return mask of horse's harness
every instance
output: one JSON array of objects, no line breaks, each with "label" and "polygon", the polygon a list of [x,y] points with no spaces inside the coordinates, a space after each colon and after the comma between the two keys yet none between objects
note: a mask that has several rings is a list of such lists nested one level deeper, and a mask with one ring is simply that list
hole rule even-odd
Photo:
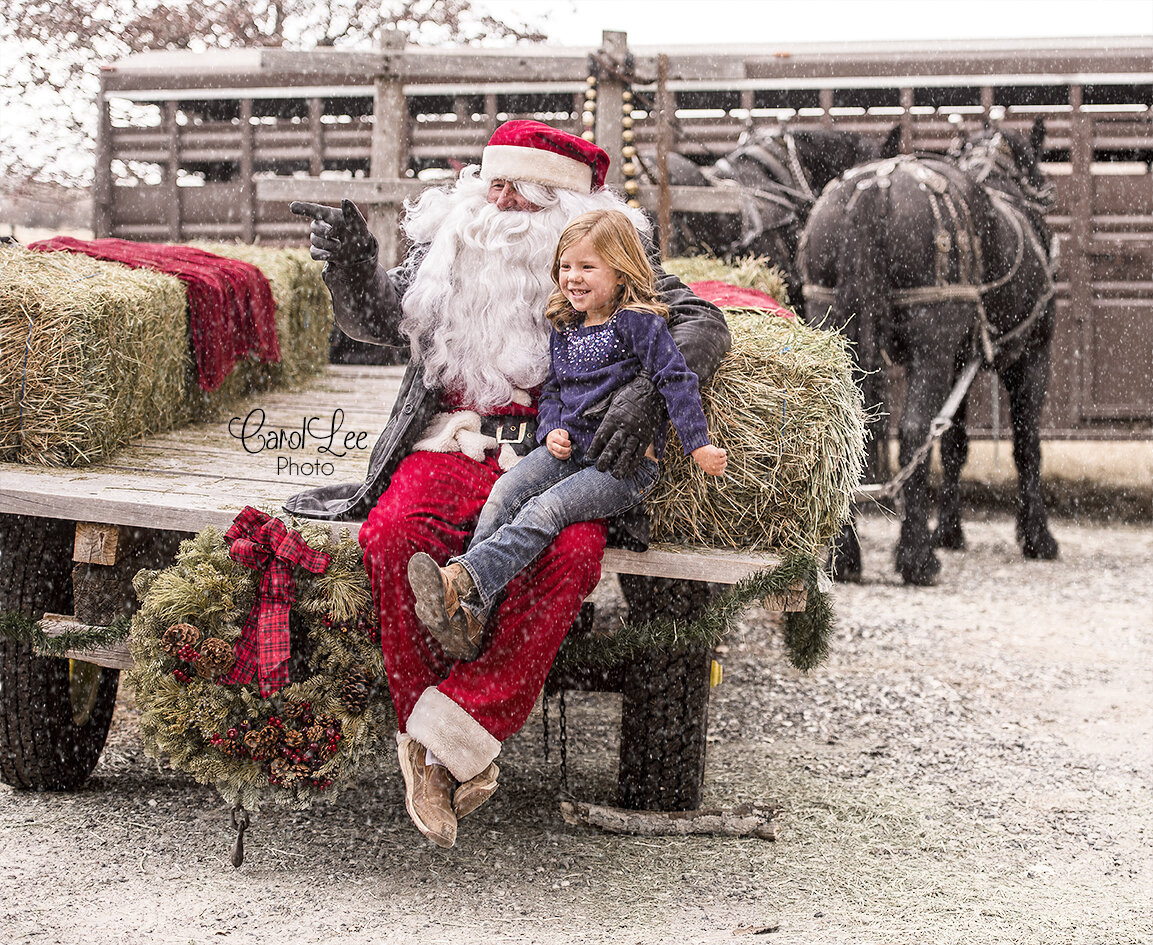
[{"label": "horse's harness", "polygon": [[[989,282],[983,282],[982,250],[971,210],[962,195],[955,193],[946,176],[913,155],[902,155],[886,161],[851,169],[842,176],[843,181],[860,178],[844,209],[847,215],[868,188],[889,189],[893,173],[903,172],[912,176],[926,196],[936,223],[934,281],[933,285],[891,290],[890,297],[895,307],[953,301],[970,301],[976,303],[978,336],[986,365],[992,367],[1009,343],[1027,333],[1041,316],[1055,292],[1050,255],[1042,245],[1020,202],[1040,212],[1047,209],[1044,189],[1028,187],[1016,178],[1016,167],[1003,153],[996,135],[990,140],[987,150],[963,157],[958,166],[981,184],[996,210],[1010,225],[1015,236],[1015,255],[1007,272]],[[983,296],[1008,284],[1019,272],[1027,247],[1049,275],[1047,290],[1040,295],[1028,317],[1012,329],[995,337],[983,304]],[[993,169],[1012,174],[1025,196],[1019,198],[987,181]],[[803,290],[805,297],[825,306],[834,303],[837,289],[808,283]],[[955,241],[957,250],[956,279],[949,278],[949,260]],[[944,224],[947,217],[952,224],[952,231]]]},{"label": "horse's harness", "polygon": [[[928,435],[907,463],[887,483],[860,488],[860,495],[879,501],[895,498],[931,450],[933,444],[952,424],[952,420],[982,365],[993,367],[1009,345],[1027,333],[1042,316],[1055,293],[1052,256],[1042,245],[1026,211],[1045,212],[1052,203],[1052,186],[1035,187],[1025,180],[999,132],[981,150],[971,149],[958,160],[958,166],[984,188],[996,212],[1011,225],[1017,247],[1007,273],[988,282],[983,282],[982,250],[971,211],[963,196],[954,192],[946,176],[910,154],[849,170],[841,179],[860,178],[844,209],[847,215],[864,192],[871,188],[888,189],[894,172],[910,173],[927,196],[935,222],[935,284],[891,291],[892,305],[903,306],[953,301],[974,301],[980,350],[967,362],[937,415],[931,421]],[[1040,294],[1027,318],[1013,328],[994,337],[983,301],[985,295],[1008,284],[1018,273],[1028,247],[1048,276],[1046,290]],[[805,298],[828,306],[834,302],[836,289],[808,284],[803,289]],[[1003,189],[988,181],[995,171],[1014,181],[1019,192]],[[957,278],[951,282],[947,276],[954,239],[957,245]],[[946,217],[953,223],[952,234],[944,222]]]},{"label": "horse's harness", "polygon": [[[713,186],[735,188],[747,199],[741,201],[741,215],[744,234],[743,245],[747,245],[756,235],[785,228],[804,218],[817,198],[797,150],[795,137],[789,131],[778,134],[751,136],[730,154],[719,159],[713,167],[700,169]],[[761,165],[769,179],[761,186],[754,186],[737,180],[733,161],[749,158]],[[773,223],[766,222],[757,204],[759,199],[788,211]]]}]

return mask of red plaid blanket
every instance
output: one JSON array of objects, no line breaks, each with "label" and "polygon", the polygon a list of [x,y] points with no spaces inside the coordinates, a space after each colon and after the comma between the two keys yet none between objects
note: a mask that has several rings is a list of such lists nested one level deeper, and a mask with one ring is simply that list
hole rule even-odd
[{"label": "red plaid blanket", "polygon": [[264,362],[279,362],[280,356],[275,321],[275,302],[267,279],[255,266],[188,246],[145,243],[110,238],[87,241],[63,236],[31,243],[29,249],[44,251],[69,251],[123,264],[133,268],[150,268],[179,277],[186,285],[192,347],[197,367],[199,385],[206,391],[216,390],[238,361],[252,353]]}]

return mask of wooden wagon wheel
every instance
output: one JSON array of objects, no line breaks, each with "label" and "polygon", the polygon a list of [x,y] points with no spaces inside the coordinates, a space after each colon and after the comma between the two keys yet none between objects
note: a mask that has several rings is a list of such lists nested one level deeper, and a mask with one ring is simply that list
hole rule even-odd
[{"label": "wooden wagon wheel", "polygon": [[[24,644],[0,637],[0,780],[18,789],[45,790],[72,790],[81,786],[93,770],[106,740],[115,702],[119,672],[78,661],[37,656]],[[68,613],[72,611],[72,547],[74,522],[4,515],[0,517],[0,610],[15,611],[39,619],[46,611]]]}]

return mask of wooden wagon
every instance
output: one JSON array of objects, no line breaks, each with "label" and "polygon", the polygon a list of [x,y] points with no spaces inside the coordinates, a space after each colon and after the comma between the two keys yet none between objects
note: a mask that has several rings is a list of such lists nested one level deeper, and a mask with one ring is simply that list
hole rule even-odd
[{"label": "wooden wagon", "polygon": [[[0,463],[0,608],[39,618],[46,632],[109,624],[132,608],[131,579],[140,568],[165,566],[181,540],[211,524],[224,530],[245,504],[275,510],[288,495],[318,481],[354,481],[362,476],[369,451],[399,387],[401,368],[333,366],[300,391],[264,393],[237,407],[228,419],[143,438],[96,465],[70,469]],[[119,671],[133,665],[126,645],[67,654],[67,659],[38,656],[22,643],[0,636],[0,780],[21,789],[74,789],[92,772],[106,739],[116,698]],[[645,652],[611,668],[554,670],[545,690],[581,689],[622,692],[619,804],[636,809],[680,810],[698,807],[703,778],[712,653],[708,646]],[[728,584],[779,562],[774,556],[708,549],[655,546],[645,553],[608,549],[601,564],[604,574],[634,574]],[[343,456],[319,454],[317,438],[298,450],[286,437],[279,448],[256,449],[269,441],[239,437],[245,417],[267,430],[296,430],[311,417],[350,446]],[[799,588],[770,603],[780,610],[805,610],[806,592]],[[356,533],[359,522],[333,524]]]}]

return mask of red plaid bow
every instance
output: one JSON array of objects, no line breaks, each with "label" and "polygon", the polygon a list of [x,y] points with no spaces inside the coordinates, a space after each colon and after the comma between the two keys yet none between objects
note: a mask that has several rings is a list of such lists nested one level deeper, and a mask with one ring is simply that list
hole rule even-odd
[{"label": "red plaid bow", "polygon": [[225,536],[231,559],[255,569],[264,569],[257,596],[235,648],[236,662],[229,674],[219,681],[224,684],[249,683],[258,669],[261,697],[267,697],[289,682],[286,662],[290,655],[289,612],[296,595],[292,567],[298,564],[313,573],[323,573],[331,561],[330,555],[310,548],[297,531],[288,529],[283,523],[248,505],[235,519]]}]

